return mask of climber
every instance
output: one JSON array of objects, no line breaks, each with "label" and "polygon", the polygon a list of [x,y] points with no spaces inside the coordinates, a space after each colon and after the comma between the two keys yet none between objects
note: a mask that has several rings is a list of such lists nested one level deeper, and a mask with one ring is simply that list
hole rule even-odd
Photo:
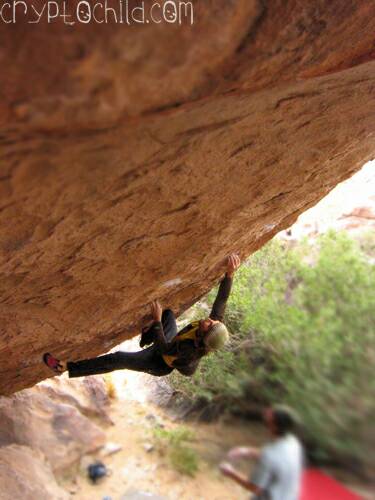
[{"label": "climber", "polygon": [[127,369],[146,373],[156,376],[164,376],[176,369],[184,375],[189,376],[194,374],[202,357],[224,346],[229,337],[228,330],[222,322],[227,301],[231,288],[233,275],[240,265],[240,260],[237,254],[233,254],[228,257],[226,274],[220,284],[219,290],[208,319],[194,321],[178,332],[174,313],[169,309],[163,311],[158,301],[154,301],[151,305],[151,310],[153,322],[149,327],[143,329],[140,342],[140,347],[151,346],[137,352],[124,352],[120,351],[104,355],[96,358],[73,362],[61,361],[49,353],[44,354],[43,360],[46,365],[56,373],[61,373],[67,370],[70,378],[105,373],[120,369]]}]

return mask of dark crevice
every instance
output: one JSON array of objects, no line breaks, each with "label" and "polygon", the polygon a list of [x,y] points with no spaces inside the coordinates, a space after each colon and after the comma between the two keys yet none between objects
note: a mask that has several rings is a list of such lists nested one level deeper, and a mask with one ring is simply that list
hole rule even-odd
[{"label": "dark crevice", "polygon": [[284,97],[278,100],[274,107],[275,110],[279,108],[280,107],[282,103],[293,100],[301,98],[310,97],[320,95],[320,92],[316,91],[312,91],[314,92],[306,92],[293,94],[289,96]]},{"label": "dark crevice", "polygon": [[181,206],[166,212],[163,214],[167,216],[173,214],[187,210],[196,204],[196,198],[193,198],[192,200],[188,202]]},{"label": "dark crevice", "polygon": [[253,19],[246,33],[237,48],[236,51],[238,54],[244,51],[249,44],[254,40],[267,14],[267,6],[265,0],[258,0],[258,14],[255,19]]},{"label": "dark crevice", "polygon": [[139,242],[148,238],[150,238],[145,234],[142,235],[137,237],[135,237],[130,239],[126,241],[120,246],[120,250],[123,251],[128,247],[134,244],[138,244]]},{"label": "dark crevice", "polygon": [[296,127],[296,130],[298,130],[305,127],[305,126],[309,125],[312,121],[313,120],[309,120],[305,122],[304,122]]},{"label": "dark crevice", "polygon": [[254,143],[254,141],[251,141],[239,147],[235,150],[232,153],[229,157],[229,159],[234,157],[243,151],[251,147]]},{"label": "dark crevice", "polygon": [[147,116],[151,114],[159,113],[164,112],[169,110],[173,110],[178,108],[190,101],[184,102],[176,101],[176,102],[168,104],[167,104],[163,106],[152,108],[140,114],[140,116]]}]

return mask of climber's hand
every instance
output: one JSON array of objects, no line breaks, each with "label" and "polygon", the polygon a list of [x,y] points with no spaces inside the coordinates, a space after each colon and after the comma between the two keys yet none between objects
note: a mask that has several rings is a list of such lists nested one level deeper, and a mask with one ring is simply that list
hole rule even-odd
[{"label": "climber's hand", "polygon": [[160,322],[162,317],[162,307],[158,301],[156,300],[151,303],[151,313],[154,321]]},{"label": "climber's hand", "polygon": [[230,255],[227,260],[227,276],[232,277],[234,273],[239,267],[241,263],[241,261],[238,255],[234,253]]}]

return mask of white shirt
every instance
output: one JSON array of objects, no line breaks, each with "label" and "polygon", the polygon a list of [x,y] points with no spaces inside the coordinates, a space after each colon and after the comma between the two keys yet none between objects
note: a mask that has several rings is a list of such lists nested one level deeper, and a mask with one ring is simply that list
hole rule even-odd
[{"label": "white shirt", "polygon": [[301,444],[297,438],[291,434],[287,434],[262,449],[260,458],[255,470],[251,478],[251,482],[263,490],[266,493],[255,498],[258,500],[268,499],[273,500],[298,500],[299,496],[301,479],[303,468],[303,449]]}]

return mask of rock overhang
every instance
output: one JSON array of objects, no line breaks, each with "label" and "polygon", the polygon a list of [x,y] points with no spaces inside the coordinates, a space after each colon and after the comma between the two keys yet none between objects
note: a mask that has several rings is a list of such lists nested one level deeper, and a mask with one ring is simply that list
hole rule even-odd
[{"label": "rock overhang", "polygon": [[[210,4],[199,7],[196,27],[176,29],[148,27],[127,30],[122,27],[80,26],[68,33],[63,26],[24,26],[24,40],[17,38],[21,26],[0,26],[6,69],[0,76],[3,92],[0,126],[0,355],[1,365],[0,394],[10,394],[49,376],[40,359],[45,350],[73,359],[101,354],[138,331],[151,299],[157,298],[180,313],[201,296],[220,278],[224,256],[235,249],[244,257],[257,249],[375,155],[375,65],[371,33],[374,33],[375,6],[367,2],[318,1],[313,8],[310,3],[238,2],[217,2],[213,18]],[[132,56],[119,50],[128,43],[133,45]]]}]

